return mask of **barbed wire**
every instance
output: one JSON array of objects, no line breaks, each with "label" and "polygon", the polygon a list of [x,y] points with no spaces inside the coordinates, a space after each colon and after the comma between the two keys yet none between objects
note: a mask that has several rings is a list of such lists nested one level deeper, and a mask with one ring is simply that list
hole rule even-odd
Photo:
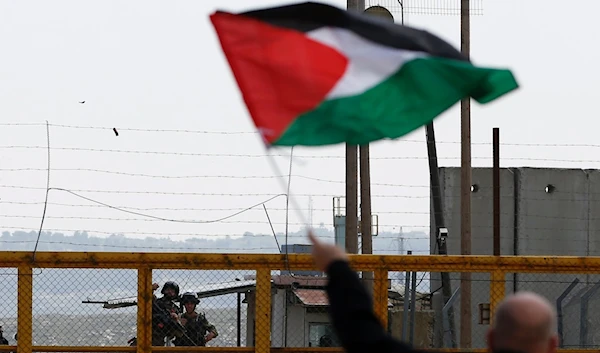
[{"label": "barbed wire", "polygon": [[[178,192],[156,191],[143,191],[121,190],[109,190],[87,189],[70,189],[54,187],[51,189],[73,192],[105,193],[110,194],[153,194],[164,195],[187,196],[218,196],[223,197],[227,196],[234,197],[273,197],[281,194],[271,193],[218,193],[196,192]],[[42,187],[18,185],[0,185],[0,188],[15,189],[38,190],[47,190]],[[380,195],[372,195],[373,197],[388,198],[425,198],[429,196],[392,195],[390,194],[384,194]],[[339,197],[339,195],[333,194],[321,194],[317,195],[313,194],[296,194],[293,196],[308,197]]]},{"label": "barbed wire", "polygon": [[[93,247],[114,248],[123,249],[127,248],[138,249],[149,249],[172,250],[191,250],[190,247],[194,244],[189,244],[186,246],[177,247],[159,246],[149,246],[128,245],[106,244],[81,243],[66,241],[39,241],[40,244],[52,244],[63,245],[80,246]],[[9,244],[31,243],[35,243],[35,240],[16,241],[6,240],[0,240],[0,243]],[[244,247],[243,249],[250,250],[274,250],[278,251],[277,247],[268,247],[251,247],[250,248]],[[238,249],[227,247],[211,247],[206,250],[241,250],[243,248]],[[197,250],[201,250],[203,249],[193,248]]]},{"label": "barbed wire", "polygon": [[[228,135],[236,135],[245,134],[258,135],[259,131],[222,131],[200,130],[178,129],[150,129],[144,128],[116,127],[120,131],[149,132],[157,133],[174,133]],[[600,148],[600,144],[563,143],[527,143],[501,142],[500,146],[516,146],[521,147],[525,146],[536,147],[581,147]],[[69,129],[80,129],[112,131],[114,127],[98,126],[70,125],[62,124],[49,124],[50,127]],[[22,123],[16,122],[14,123],[0,123],[0,126],[25,127],[43,127],[46,123]],[[426,140],[403,139],[399,139],[395,142],[418,143],[424,143]],[[436,144],[461,144],[461,141],[452,141],[436,140]],[[471,145],[492,145],[491,141],[486,142],[472,142]]]},{"label": "barbed wire", "polygon": [[[181,176],[163,175],[158,175],[138,173],[132,173],[117,171],[99,169],[79,168],[53,168],[53,172],[61,171],[66,172],[85,172],[111,174],[132,177],[142,177],[154,179],[207,179],[211,178],[218,179],[238,179],[242,180],[263,179],[271,179],[288,178],[288,175],[251,175],[247,176],[225,175],[185,175]],[[379,183],[375,182],[370,184],[376,186],[402,187],[413,188],[429,188],[429,185],[417,185],[386,183]],[[292,175],[292,178],[297,178],[321,182],[332,183],[338,183],[342,184],[346,182],[339,180],[333,180],[300,175]],[[0,168],[0,172],[45,171],[47,169],[38,168]]]},{"label": "barbed wire", "polygon": [[[142,208],[110,205],[76,193],[172,195],[185,196],[253,197],[270,197],[275,198],[283,194],[263,193],[246,193],[173,192],[158,190],[145,190],[147,191],[50,188],[59,191],[63,191],[96,204],[88,205],[65,204],[49,202],[45,205],[68,207],[89,207],[108,208],[148,218],[116,218],[91,216],[46,216],[52,219],[67,219],[136,222],[154,222],[159,221],[189,223],[262,224],[269,224],[269,222],[256,220],[232,221],[228,219],[265,203],[259,203],[249,208],[198,208],[152,207]],[[253,158],[276,157],[290,158],[286,155],[262,154],[221,154],[141,150],[103,149],[75,147],[48,147],[32,145],[6,145],[0,147],[5,150],[28,149],[41,149],[101,153],[140,154],[218,158]],[[273,175],[269,176],[253,175],[246,176],[226,175],[160,175],[87,168],[55,168],[51,172],[83,172],[109,174],[139,178],[162,179],[233,179],[246,180],[287,178],[291,175]],[[209,221],[186,220],[150,215],[135,211],[240,211],[235,214]],[[226,135],[257,134],[257,132],[250,132],[159,129],[119,128],[120,131],[164,133],[205,134]],[[572,198],[565,198],[555,194],[546,198],[519,195],[520,200],[543,201],[547,200],[580,202],[576,195],[594,195],[600,192],[569,190],[568,195]],[[503,157],[502,160],[540,161],[551,162],[594,163],[600,160],[535,158],[523,157]],[[549,144],[501,143],[505,146],[560,147],[600,147],[600,144]],[[393,193],[372,194],[374,198],[429,199],[431,195],[413,195]],[[523,227],[520,231],[589,231],[589,227],[557,229],[556,227]],[[54,128],[112,131],[112,127],[47,124]],[[564,216],[526,214],[525,217],[558,220],[594,220],[595,218],[581,218]],[[381,157],[373,156],[371,160],[427,160],[427,156],[393,156]],[[387,183],[372,183],[373,186],[379,186],[416,189],[423,188],[429,190],[430,186]],[[48,168],[0,168],[0,172],[48,172]],[[290,177],[326,183],[345,184],[344,180],[332,180],[300,175],[294,175]],[[338,155],[303,155],[295,157],[301,159],[336,159],[343,160],[346,156]],[[26,185],[0,185],[0,188],[27,190],[46,190],[46,188]],[[428,229],[430,225],[388,224],[382,223],[378,227],[407,227]],[[431,212],[399,211],[383,211],[374,214],[398,214],[427,215]],[[297,194],[296,197],[341,197],[334,194]],[[46,124],[11,123],[2,123],[0,126],[46,126]],[[6,204],[41,205],[42,202],[24,202],[0,200]],[[34,216],[16,214],[0,215],[5,218],[37,218]],[[190,236],[202,236],[196,233],[153,233],[157,235],[169,235],[184,234]],[[271,224],[305,226],[304,223],[274,222]],[[297,209],[302,211],[332,212],[332,209]],[[474,216],[492,215],[492,212],[473,212]],[[438,141],[439,144],[460,144],[460,141]],[[426,142],[419,140],[398,140],[398,142],[419,143]],[[490,160],[491,156],[474,156],[473,159]],[[134,234],[153,235],[148,232],[124,232],[124,234]],[[492,186],[479,186],[479,191],[492,190]],[[545,184],[538,189],[519,190],[528,191],[543,192]],[[489,229],[489,226],[481,226],[473,225],[473,229]],[[461,157],[438,157],[444,159],[457,160]],[[503,195],[502,199],[514,199],[513,195]],[[473,145],[492,145],[488,142],[473,143]],[[446,195],[445,199],[458,198],[458,195]],[[502,215],[512,217],[513,213],[503,211]],[[97,234],[121,234],[113,232],[101,232]],[[269,208],[274,211],[284,211],[285,209]],[[501,229],[512,229],[512,226],[502,226]],[[572,240],[581,244],[584,240]],[[378,236],[381,240],[389,237]],[[290,234],[290,238],[297,237]]]},{"label": "barbed wire", "polygon": [[[69,189],[56,187],[52,189],[59,190],[68,190],[71,192],[81,192],[107,194],[132,194],[155,195],[190,196],[207,196],[230,197],[271,197],[279,195],[275,193],[220,193],[198,192],[181,192],[159,191],[106,190],[92,189]],[[589,195],[600,194],[600,192],[568,192],[574,197],[566,198],[554,197],[550,198],[519,196],[520,200],[537,201],[561,201],[582,202],[576,195]],[[413,199],[429,199],[430,195],[417,195],[395,194],[388,193],[386,194],[372,194],[371,198]],[[12,189],[35,190],[47,190],[42,187],[19,185],[0,185],[0,188]],[[296,197],[310,197],[314,198],[321,197],[333,198],[342,196],[338,194],[295,194]],[[461,195],[446,195],[445,199],[458,199]],[[514,199],[513,195],[503,195],[501,199]],[[530,191],[536,191],[540,193],[544,192],[543,187],[538,190],[533,189]]]},{"label": "barbed wire", "polygon": [[[227,154],[211,153],[181,152],[157,151],[133,150],[105,149],[74,147],[51,147],[51,150],[75,151],[109,153],[134,154],[162,155],[175,156],[184,156],[210,158],[254,158],[277,157],[287,158],[288,156],[284,155],[252,154],[235,154],[231,153]],[[566,163],[599,163],[600,159],[569,159],[547,158],[521,157],[507,157],[503,156],[501,160],[516,161],[557,162]],[[403,160],[427,160],[428,156],[390,156],[382,157],[372,156],[369,160],[378,161]],[[326,160],[324,159],[336,159],[343,160],[346,156],[326,155],[298,155],[294,157],[301,160],[306,159]],[[3,145],[0,149],[47,149],[43,146],[11,145]],[[440,160],[460,160],[461,156],[436,156]],[[472,156],[471,160],[490,160],[494,157],[488,156]]]},{"label": "barbed wire", "polygon": [[[166,207],[135,207],[118,205],[117,208],[144,211],[174,211],[178,212],[191,211],[213,212],[232,211],[238,211],[245,210],[248,212],[258,212],[263,213],[263,209],[250,209],[242,207],[214,208],[188,208]],[[528,218],[533,218],[559,220],[564,220],[599,221],[600,217],[580,217],[546,214],[536,214],[528,213],[524,215]],[[392,211],[372,210],[373,215],[382,214],[396,214],[417,215],[430,216],[430,211],[414,211],[400,210]],[[70,204],[49,202],[48,205],[64,207],[85,208],[105,208],[105,206],[92,204]],[[1,200],[0,204],[29,205],[40,205],[45,204],[42,202],[27,202],[9,201]],[[304,208],[296,209],[290,208],[290,211],[313,211],[330,213],[333,211],[328,208]],[[472,215],[476,217],[483,216],[493,216],[493,211],[473,211]],[[280,212],[285,212],[286,208],[269,208],[269,211]],[[500,216],[513,217],[515,213],[507,212],[500,212]],[[12,217],[13,215],[0,214],[0,217]]]}]

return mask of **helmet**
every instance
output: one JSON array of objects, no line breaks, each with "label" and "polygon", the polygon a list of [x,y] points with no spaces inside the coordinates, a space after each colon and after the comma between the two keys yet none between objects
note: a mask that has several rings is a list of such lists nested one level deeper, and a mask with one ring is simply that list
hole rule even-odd
[{"label": "helmet", "polygon": [[164,284],[162,289],[160,293],[165,294],[166,289],[171,288],[175,290],[175,297],[179,296],[179,291],[180,291],[179,287],[177,283],[172,281],[169,281]]},{"label": "helmet", "polygon": [[181,303],[183,304],[190,303],[190,302],[196,305],[200,302],[195,292],[187,292],[183,294],[180,300]]}]

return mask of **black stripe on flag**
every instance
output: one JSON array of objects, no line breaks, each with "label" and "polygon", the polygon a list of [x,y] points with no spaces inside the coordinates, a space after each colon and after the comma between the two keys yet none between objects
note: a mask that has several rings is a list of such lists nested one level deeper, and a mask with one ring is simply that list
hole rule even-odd
[{"label": "black stripe on flag", "polygon": [[259,20],[272,25],[304,32],[308,32],[323,27],[336,27],[349,30],[364,38],[376,43],[393,48],[424,52],[435,57],[440,57],[464,61],[470,61],[461,52],[442,39],[426,31],[396,24],[387,21],[373,16],[346,10],[324,4],[312,2],[300,3],[245,12],[238,14]]}]

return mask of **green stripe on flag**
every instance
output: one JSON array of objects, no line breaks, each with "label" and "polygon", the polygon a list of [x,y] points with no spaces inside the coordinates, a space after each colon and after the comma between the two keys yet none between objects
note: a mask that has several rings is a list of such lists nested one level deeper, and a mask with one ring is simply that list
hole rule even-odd
[{"label": "green stripe on flag", "polygon": [[393,75],[360,95],[338,98],[322,102],[316,109],[299,116],[273,145],[288,146],[298,145],[315,146],[345,142],[350,144],[361,145],[384,138],[393,139],[403,136],[423,126],[464,98],[469,96],[482,104],[488,103],[517,88],[518,84],[510,70],[477,67],[467,62],[448,59],[427,57],[413,60],[406,63]]}]

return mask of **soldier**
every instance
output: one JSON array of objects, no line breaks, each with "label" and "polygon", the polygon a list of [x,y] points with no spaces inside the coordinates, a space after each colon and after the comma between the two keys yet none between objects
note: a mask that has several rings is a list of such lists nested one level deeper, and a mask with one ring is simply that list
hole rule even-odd
[{"label": "soldier", "polygon": [[185,334],[173,341],[176,346],[205,346],[207,342],[217,337],[218,333],[214,325],[210,324],[206,318],[204,313],[200,314],[195,311],[196,307],[199,302],[199,300],[196,294],[192,292],[185,292],[181,298],[181,303],[185,308],[185,313],[181,314],[180,319],[186,330]]},{"label": "soldier", "polygon": [[[164,295],[160,298],[154,297],[153,301],[152,320],[152,346],[165,346],[165,339],[170,339],[182,335],[184,330],[183,327],[179,321],[180,308],[173,302],[179,297],[179,288],[178,284],[172,281],[164,283],[161,293]],[[158,288],[157,285],[153,285],[153,288]]]},{"label": "soldier", "polygon": [[3,345],[8,345],[9,343],[5,337],[3,335],[3,328],[1,324],[0,327],[0,344]]}]

